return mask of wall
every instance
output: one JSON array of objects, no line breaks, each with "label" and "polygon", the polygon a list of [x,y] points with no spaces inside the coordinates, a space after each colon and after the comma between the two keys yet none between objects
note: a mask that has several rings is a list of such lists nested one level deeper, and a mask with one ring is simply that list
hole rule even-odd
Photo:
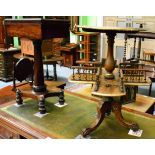
[{"label": "wall", "polygon": [[[14,37],[13,41],[14,43],[14,47],[18,48],[19,46],[19,41],[18,37]],[[20,16],[14,16],[11,18],[16,19],[22,19],[24,17]]]}]

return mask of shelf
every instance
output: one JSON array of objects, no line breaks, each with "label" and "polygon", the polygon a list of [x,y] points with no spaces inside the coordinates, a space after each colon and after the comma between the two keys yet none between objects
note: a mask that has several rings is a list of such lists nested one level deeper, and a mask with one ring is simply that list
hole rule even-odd
[{"label": "shelf", "polygon": [[94,33],[86,32],[78,32],[77,34],[76,32],[79,41],[78,44],[80,48],[81,49],[77,50],[77,52],[82,54],[80,56],[80,60],[83,59],[81,60],[85,59],[86,63],[88,61],[93,61],[91,60],[95,61],[97,60],[98,50],[99,48],[98,47],[99,43],[98,45],[99,37],[99,33],[92,32]]},{"label": "shelf", "polygon": [[100,34],[97,32],[76,32],[75,34],[78,36],[83,36],[86,35],[84,36],[89,35],[93,36],[94,35],[95,36]]},{"label": "shelf", "polygon": [[83,50],[78,50],[77,52],[81,53],[85,53],[85,52],[84,48]]}]

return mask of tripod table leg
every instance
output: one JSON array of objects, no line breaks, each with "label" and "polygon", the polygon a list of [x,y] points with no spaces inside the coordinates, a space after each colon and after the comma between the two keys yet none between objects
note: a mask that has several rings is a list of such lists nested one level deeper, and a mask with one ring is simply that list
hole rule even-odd
[{"label": "tripod table leg", "polygon": [[116,119],[120,125],[129,129],[131,129],[135,131],[136,131],[140,128],[139,127],[136,123],[128,122],[125,120],[124,119],[121,112],[121,104],[119,103],[113,102],[112,105],[112,111],[114,112]]},{"label": "tripod table leg", "polygon": [[109,107],[111,107],[111,103],[108,101],[106,101],[99,105],[98,109],[97,107],[98,115],[96,122],[93,124],[92,125],[90,128],[86,128],[82,133],[83,137],[85,137],[95,130],[102,122],[104,120],[106,112],[110,110],[108,109],[112,109]]}]

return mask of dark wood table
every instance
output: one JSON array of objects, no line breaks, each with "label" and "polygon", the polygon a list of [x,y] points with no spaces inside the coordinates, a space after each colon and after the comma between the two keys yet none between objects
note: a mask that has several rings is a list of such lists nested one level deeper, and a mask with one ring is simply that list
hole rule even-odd
[{"label": "dark wood table", "polygon": [[85,129],[82,134],[84,137],[88,135],[96,129],[101,124],[105,117],[111,113],[111,111],[113,111],[115,115],[116,119],[120,125],[129,129],[132,129],[136,131],[139,129],[138,125],[135,123],[130,123],[124,120],[124,119],[121,112],[121,103],[115,100],[116,97],[120,97],[120,98],[126,95],[126,94],[123,83],[122,82],[122,78],[120,77],[120,73],[116,73],[115,76],[113,72],[115,68],[115,62],[113,54],[114,40],[117,33],[136,33],[141,30],[139,29],[130,28],[112,27],[94,27],[82,26],[78,26],[78,27],[83,29],[83,31],[91,32],[95,32],[106,33],[108,46],[107,57],[105,61],[104,68],[100,74],[98,81],[92,92],[92,94],[99,97],[103,97],[103,101],[101,102],[99,107],[97,108],[98,116],[96,121],[95,122],[91,127]]},{"label": "dark wood table", "polygon": [[18,104],[22,104],[22,100],[21,98],[22,96],[26,96],[31,97],[35,99],[37,98],[39,101],[39,110],[41,114],[42,114],[46,113],[46,109],[44,104],[45,100],[46,97],[53,96],[59,96],[60,101],[63,105],[64,100],[63,93],[62,91],[53,93],[50,94],[46,88],[46,86],[44,83],[43,64],[41,48],[43,40],[53,38],[58,38],[62,37],[65,38],[69,37],[69,29],[70,23],[68,20],[48,19],[26,19],[18,20],[20,19],[15,20],[11,19],[6,19],[4,22],[7,35],[12,37],[27,38],[31,40],[32,40],[34,47],[34,77],[33,90],[31,94],[31,95],[25,93],[18,90],[17,93],[18,99],[17,97],[17,102]]},{"label": "dark wood table", "polygon": [[[143,40],[146,39],[155,39],[155,33],[151,32],[139,32],[137,33],[132,33],[126,34],[126,39],[129,38],[134,38],[135,39],[134,43],[134,47],[133,58],[135,58],[135,52],[136,38],[140,39],[139,40],[138,44],[137,59],[140,59],[141,46],[142,38]],[[154,52],[149,52],[147,53],[146,51],[146,54],[150,55],[150,61],[152,61],[153,60],[154,62]],[[144,56],[143,59],[145,60],[147,59],[144,59]]]},{"label": "dark wood table", "polygon": [[[150,74],[148,76],[153,83],[154,81],[155,82],[154,70],[155,68],[155,63],[154,59],[155,53],[154,51],[146,50],[144,50],[143,55],[143,59],[140,58],[141,46],[142,38],[143,40],[146,39],[155,39],[155,33],[153,32],[140,32],[136,33],[131,33],[127,34],[127,38],[133,38],[135,39],[135,43],[136,45],[136,38],[139,38],[138,46],[137,59],[142,61],[140,62],[143,63],[148,67],[146,68],[153,68],[153,72]],[[149,90],[149,97],[151,94],[152,86],[152,82],[151,84]],[[135,53],[135,46],[134,47],[134,53]],[[147,55],[149,59],[146,59]],[[133,58],[136,55],[134,54]]]}]

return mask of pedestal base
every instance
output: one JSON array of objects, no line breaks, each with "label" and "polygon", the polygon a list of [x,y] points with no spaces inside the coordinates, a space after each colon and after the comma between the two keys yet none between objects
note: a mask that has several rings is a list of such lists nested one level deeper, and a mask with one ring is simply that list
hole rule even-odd
[{"label": "pedestal base", "polygon": [[51,88],[49,92],[48,89],[46,91],[40,92],[35,92],[31,90],[26,91],[22,91],[18,89],[16,91],[16,102],[18,106],[24,105],[23,104],[23,99],[21,98],[26,97],[28,97],[38,101],[39,113],[42,114],[46,114],[45,99],[49,97],[53,97],[57,96],[59,98],[58,101],[61,105],[64,105],[65,101],[64,96],[64,86],[67,84],[63,83],[62,84],[55,86],[53,86],[53,91]]},{"label": "pedestal base", "polygon": [[98,109],[97,107],[98,115],[97,120],[95,122],[91,127],[87,128],[83,131],[82,132],[83,137],[86,137],[87,136],[92,132],[98,128],[104,119],[107,114],[109,115],[111,111],[115,114],[116,119],[120,125],[126,128],[131,129],[134,131],[135,131],[139,130],[139,126],[135,123],[133,123],[125,121],[122,115],[121,110],[121,104],[119,103],[113,102],[113,99],[111,98],[110,97],[108,101],[105,101],[99,105]]}]

